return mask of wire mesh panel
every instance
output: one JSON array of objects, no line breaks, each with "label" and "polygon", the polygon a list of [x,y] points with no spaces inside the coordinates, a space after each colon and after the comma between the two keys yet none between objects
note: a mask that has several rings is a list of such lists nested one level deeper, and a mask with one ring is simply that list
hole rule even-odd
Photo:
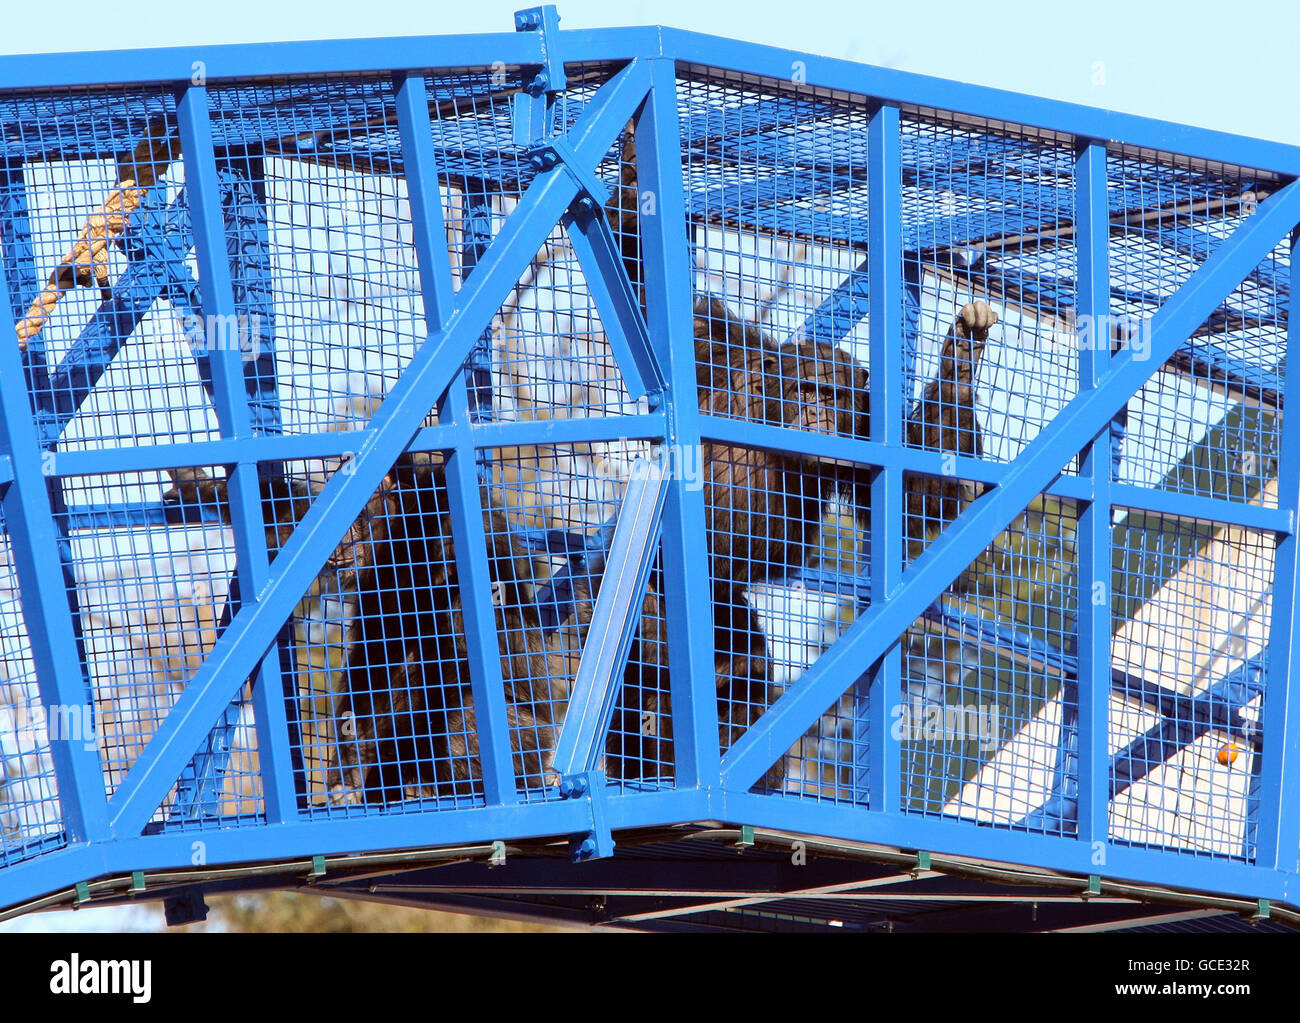
[{"label": "wire mesh panel", "polygon": [[[696,374],[706,439],[701,452],[709,542],[722,748],[729,749],[815,659],[853,612],[859,552],[867,548],[867,522],[861,502],[866,477],[849,463],[802,452],[797,433],[766,448],[743,443],[744,429],[729,433],[712,418],[861,439],[866,437],[869,363],[865,253],[867,230],[866,104],[851,97],[691,68],[677,85],[695,301]],[[768,791],[792,789],[852,800],[852,784],[842,785],[837,773],[851,765],[852,728],[833,714],[816,726],[762,782]]]},{"label": "wire mesh panel", "polygon": [[3,644],[3,663],[0,667],[0,815],[0,865],[8,865],[66,845],[53,762],[49,746],[50,715],[38,687],[22,605],[12,561],[12,541],[7,530],[0,532],[0,640]]},{"label": "wire mesh panel", "polygon": [[[1078,336],[1074,328],[1076,257],[1072,238],[1075,198],[1072,140],[1052,134],[929,111],[901,117],[905,315],[916,320],[904,353],[904,403],[908,444],[1001,461],[1013,460],[1077,391]],[[958,314],[976,300],[995,303],[999,326],[984,339],[963,337]]]},{"label": "wire mesh panel", "polygon": [[[1266,484],[1276,477],[1285,363],[1287,246],[1279,245],[1238,286],[1128,405],[1119,479],[1180,493],[1277,505]],[[1110,248],[1115,306],[1135,327],[1130,345],[1143,345],[1148,338],[1136,328],[1258,208],[1258,203],[1279,186],[1272,176],[1247,169],[1189,167],[1186,162],[1120,150],[1107,161],[1113,191],[1128,206],[1113,214]]]},{"label": "wire mesh panel", "polygon": [[109,445],[207,439],[215,436],[215,419],[204,392],[204,367],[195,361],[189,327],[198,315],[199,299],[193,264],[190,214],[175,132],[175,103],[169,88],[39,94],[5,99],[5,117],[15,130],[6,140],[6,159],[16,161],[7,172],[6,234],[14,241],[11,298],[22,311],[16,325],[44,438],[61,440],[63,450],[95,449]]},{"label": "wire mesh panel", "polygon": [[[115,792],[195,674],[227,617],[234,557],[221,469],[209,466],[174,470],[170,476],[130,473],[66,477],[59,482],[65,508],[54,520],[68,541],[71,578],[69,605],[78,609],[84,670],[93,696],[92,713],[109,796]],[[245,693],[227,711],[222,726],[213,732],[214,747],[198,751],[191,778],[182,779],[161,813],[174,820],[196,813],[222,818],[256,814],[259,810],[260,780],[251,706]],[[202,811],[188,805],[191,798],[203,802]]]},{"label": "wire mesh panel", "polygon": [[1115,662],[1124,679],[1112,703],[1112,835],[1119,840],[1170,846],[1246,859],[1252,858],[1261,762],[1260,740],[1269,687],[1268,640],[1271,622],[1274,538],[1262,532],[1203,520],[1146,515],[1127,510],[1117,531],[1114,595],[1116,606]]},{"label": "wire mesh panel", "polygon": [[967,569],[909,634],[904,651],[905,701],[899,718],[903,765],[903,807],[908,813],[947,814],[1061,834],[1073,831],[1074,823],[1045,804],[1074,787],[1077,761],[1070,742],[1078,711],[1073,668],[1077,520],[1073,503],[1043,494]]},{"label": "wire mesh panel", "polygon": [[306,83],[283,81],[215,87],[210,94],[214,144],[223,155],[218,164],[227,248],[233,253],[232,270],[239,350],[251,368],[256,430],[266,433],[296,433],[363,426],[423,337],[423,315],[402,162],[391,81],[343,77]]},{"label": "wire mesh panel", "polygon": [[[1150,341],[1148,316],[1254,208],[1269,176],[1120,150],[1107,161],[1111,312],[1101,323],[1077,314],[1076,141],[1068,136],[926,109],[904,110],[900,126],[904,435],[908,445],[945,456],[903,476],[903,556],[913,563],[990,485],[962,476],[957,458],[1014,461],[1079,393],[1081,347],[1141,355]],[[824,243],[866,238],[865,211],[845,205],[866,194],[866,110],[841,110],[817,92],[700,72],[678,83],[697,292],[695,335],[716,341],[697,350],[702,412],[780,426],[783,418],[759,407],[761,397],[802,371],[793,357],[801,340],[825,330],[868,376],[865,260]],[[880,710],[891,714],[901,773],[899,793],[878,795],[909,813],[963,817],[1058,835],[1076,834],[1079,716],[1075,620],[1079,503],[1067,491],[1042,494],[962,572],[903,639],[901,692]],[[1278,436],[1285,246],[1281,244],[1114,420],[1112,465],[1117,481],[1274,505]],[[740,612],[774,670],[794,620],[812,642],[787,680],[732,695],[733,712],[753,723],[867,604],[870,537],[865,528],[839,553],[806,545],[827,526],[861,520],[865,472],[806,459],[788,476],[767,468],[768,451],[705,443],[706,470],[727,488],[707,506],[716,578],[720,551],[744,592],[725,611],[729,623]],[[849,688],[761,786],[824,800],[866,800],[867,706],[860,689]],[[1143,784],[1196,803],[1197,778]],[[1114,609],[1117,640],[1132,623],[1135,606]],[[817,581],[814,593],[788,587],[791,580]],[[857,117],[856,143],[838,131]],[[858,422],[846,434],[865,436],[866,410]],[[1121,544],[1124,515],[1116,514],[1114,543]],[[1113,685],[1128,677],[1117,654]]]}]

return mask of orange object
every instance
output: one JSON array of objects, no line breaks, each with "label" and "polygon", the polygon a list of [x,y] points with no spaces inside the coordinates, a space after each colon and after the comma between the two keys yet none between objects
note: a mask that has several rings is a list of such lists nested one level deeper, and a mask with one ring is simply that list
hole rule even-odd
[{"label": "orange object", "polygon": [[1229,743],[1221,748],[1218,752],[1217,757],[1220,764],[1228,766],[1235,762],[1239,754],[1239,747],[1234,743]]}]

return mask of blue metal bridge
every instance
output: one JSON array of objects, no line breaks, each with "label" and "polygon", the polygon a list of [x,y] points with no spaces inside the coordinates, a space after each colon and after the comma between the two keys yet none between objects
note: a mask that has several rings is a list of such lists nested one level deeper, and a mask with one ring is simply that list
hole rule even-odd
[{"label": "blue metal bridge", "polygon": [[[1297,148],[665,28],[569,31],[543,6],[502,34],[0,58],[0,300],[16,330],[0,353],[0,913],[161,898],[176,921],[199,914],[205,892],[298,887],[349,897],[658,930],[1265,929],[1300,922],[1300,693],[1294,683],[1300,424],[1286,420],[1288,315],[1300,203]],[[343,698],[362,617],[367,515],[399,461],[440,466],[455,555],[406,554],[458,607],[448,620],[468,667],[428,659],[422,684],[467,707],[429,726],[448,763],[386,765],[456,779],[383,797],[349,783],[340,759],[357,723]],[[864,485],[823,507],[820,543],[800,564],[751,574],[745,594],[768,649],[771,700],[719,689],[706,498],[721,464],[767,452]],[[809,431],[736,413],[743,387],[723,373],[707,401],[693,337],[700,294],[787,349],[823,341],[863,366],[870,427],[863,435]],[[954,319],[980,301],[997,311],[968,397],[944,397],[947,413],[974,415],[976,443],[917,443]],[[555,728],[535,738],[545,769],[528,768],[507,650],[545,649],[528,682]],[[527,552],[527,608],[501,609],[502,545]],[[918,515],[923,480],[955,482],[964,499],[948,521]],[[625,735],[627,706],[656,739]]]}]

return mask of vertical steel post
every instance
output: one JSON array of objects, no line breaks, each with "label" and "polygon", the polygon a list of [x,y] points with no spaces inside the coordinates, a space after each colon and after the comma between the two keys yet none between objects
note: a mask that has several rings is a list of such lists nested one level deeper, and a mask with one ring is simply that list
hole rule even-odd
[{"label": "vertical steel post", "polygon": [[[484,798],[489,805],[515,802],[518,798],[496,620],[490,598],[492,581],[482,514],[467,372],[462,368],[451,382],[438,407],[440,423],[452,425],[457,440],[446,461],[446,478],[469,667]],[[431,334],[441,330],[452,308],[453,293],[445,226],[425,80],[422,74],[408,73],[395,79],[398,122],[427,327]]]},{"label": "vertical steel post", "polygon": [[[1280,536],[1276,546],[1266,685],[1263,707],[1263,763],[1260,769],[1256,864],[1300,873],[1300,602],[1296,593],[1300,578],[1300,540],[1297,536],[1297,520],[1300,516],[1300,361],[1293,357],[1286,361],[1278,481],[1279,505],[1292,513],[1292,531]],[[1291,233],[1290,283],[1292,297],[1300,284],[1300,228]],[[1293,299],[1288,314],[1288,346],[1300,342]]]},{"label": "vertical steel post", "polygon": [[[1081,449],[1081,473],[1092,480],[1093,499],[1083,505],[1077,527],[1076,620],[1078,661],[1076,693],[1077,705],[1077,753],[1063,748],[1059,791],[1065,816],[1069,815],[1071,788],[1077,786],[1077,838],[1090,844],[1109,840],[1109,700],[1111,689],[1111,486],[1113,469],[1111,429],[1109,425]],[[1077,286],[1075,326],[1078,351],[1078,385],[1080,393],[1097,387],[1109,362],[1111,350],[1109,257],[1109,214],[1105,144],[1088,140],[1078,144],[1075,167]],[[1062,686],[1062,698],[1068,698],[1069,686]]]},{"label": "vertical steel post", "polygon": [[274,288],[264,158],[246,152],[235,159],[226,159],[218,169],[218,177],[228,198],[224,216],[228,234],[227,243],[233,274],[234,304],[251,340],[251,359],[245,369],[252,425],[255,432],[261,435],[280,435],[283,431],[277,384]]},{"label": "vertical steel post", "polygon": [[[682,467],[702,465],[692,306],[694,289],[682,175],[682,147],[675,63],[668,58],[650,61],[651,89],[638,121],[637,162],[647,324],[661,364],[668,366],[667,443],[677,456],[665,503],[661,531],[676,785],[680,788],[717,786],[720,755],[711,591],[708,578],[709,552],[705,529],[705,503],[700,481],[687,479]],[[680,457],[688,450],[697,457]]]},{"label": "vertical steel post", "polygon": [[[897,106],[881,105],[873,109],[868,126],[868,297],[870,340],[870,440],[898,447],[904,443],[904,306],[901,195],[900,117]],[[869,809],[886,813],[897,812],[900,793],[900,744],[893,734],[893,711],[901,698],[901,649],[898,640],[887,647],[866,673],[866,708],[857,700],[855,738],[865,712],[866,742],[855,742],[855,795],[866,789]],[[870,591],[872,605],[887,601],[897,586],[903,567],[903,473],[899,467],[878,468],[871,479],[870,548]],[[859,756],[864,753],[866,758],[864,780]]]},{"label": "vertical steel post", "polygon": [[[231,276],[206,86],[188,85],[177,94],[177,117],[201,286],[201,310],[206,324],[238,323],[238,312]],[[285,684],[278,656],[261,657],[253,675],[252,698],[266,818],[273,823],[291,819],[298,813],[288,735]],[[256,603],[270,573],[256,459],[242,459],[228,467],[227,492],[236,556],[236,583],[242,604]],[[228,330],[207,339],[213,377],[214,403],[221,436],[235,440],[251,439],[253,431],[243,351],[231,342]],[[214,341],[220,350],[211,352]]]}]

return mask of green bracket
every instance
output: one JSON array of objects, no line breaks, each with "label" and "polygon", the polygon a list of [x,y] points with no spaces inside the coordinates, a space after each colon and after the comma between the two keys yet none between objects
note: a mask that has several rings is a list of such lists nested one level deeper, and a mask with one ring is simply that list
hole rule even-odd
[{"label": "green bracket", "polygon": [[87,882],[76,882],[75,889],[76,893],[74,903],[75,908],[90,900],[89,888]]},{"label": "green bracket", "polygon": [[308,880],[313,881],[318,878],[324,876],[326,872],[324,855],[315,855],[312,859],[312,868],[308,875]]},{"label": "green bracket", "polygon": [[143,893],[146,888],[145,874],[141,871],[134,871],[132,874],[132,883],[129,889],[129,893]]},{"label": "green bracket", "polygon": [[751,848],[755,846],[755,830],[753,826],[746,825],[741,827],[741,836],[735,844],[737,850],[742,852],[746,849]]},{"label": "green bracket", "polygon": [[1268,920],[1270,916],[1270,903],[1268,899],[1259,899],[1257,905],[1256,911],[1250,918],[1250,923],[1257,923],[1264,920]]},{"label": "green bracket", "polygon": [[929,851],[921,850],[915,852],[916,859],[914,864],[909,867],[903,867],[903,871],[909,874],[912,879],[915,879],[923,872],[931,870],[931,855]]},{"label": "green bracket", "polygon": [[1086,901],[1090,897],[1101,894],[1101,879],[1099,875],[1089,875],[1087,890],[1081,894],[1081,898]]},{"label": "green bracket", "polygon": [[491,844],[491,851],[487,863],[489,869],[505,865],[506,861],[506,846],[503,840],[494,840]]}]

